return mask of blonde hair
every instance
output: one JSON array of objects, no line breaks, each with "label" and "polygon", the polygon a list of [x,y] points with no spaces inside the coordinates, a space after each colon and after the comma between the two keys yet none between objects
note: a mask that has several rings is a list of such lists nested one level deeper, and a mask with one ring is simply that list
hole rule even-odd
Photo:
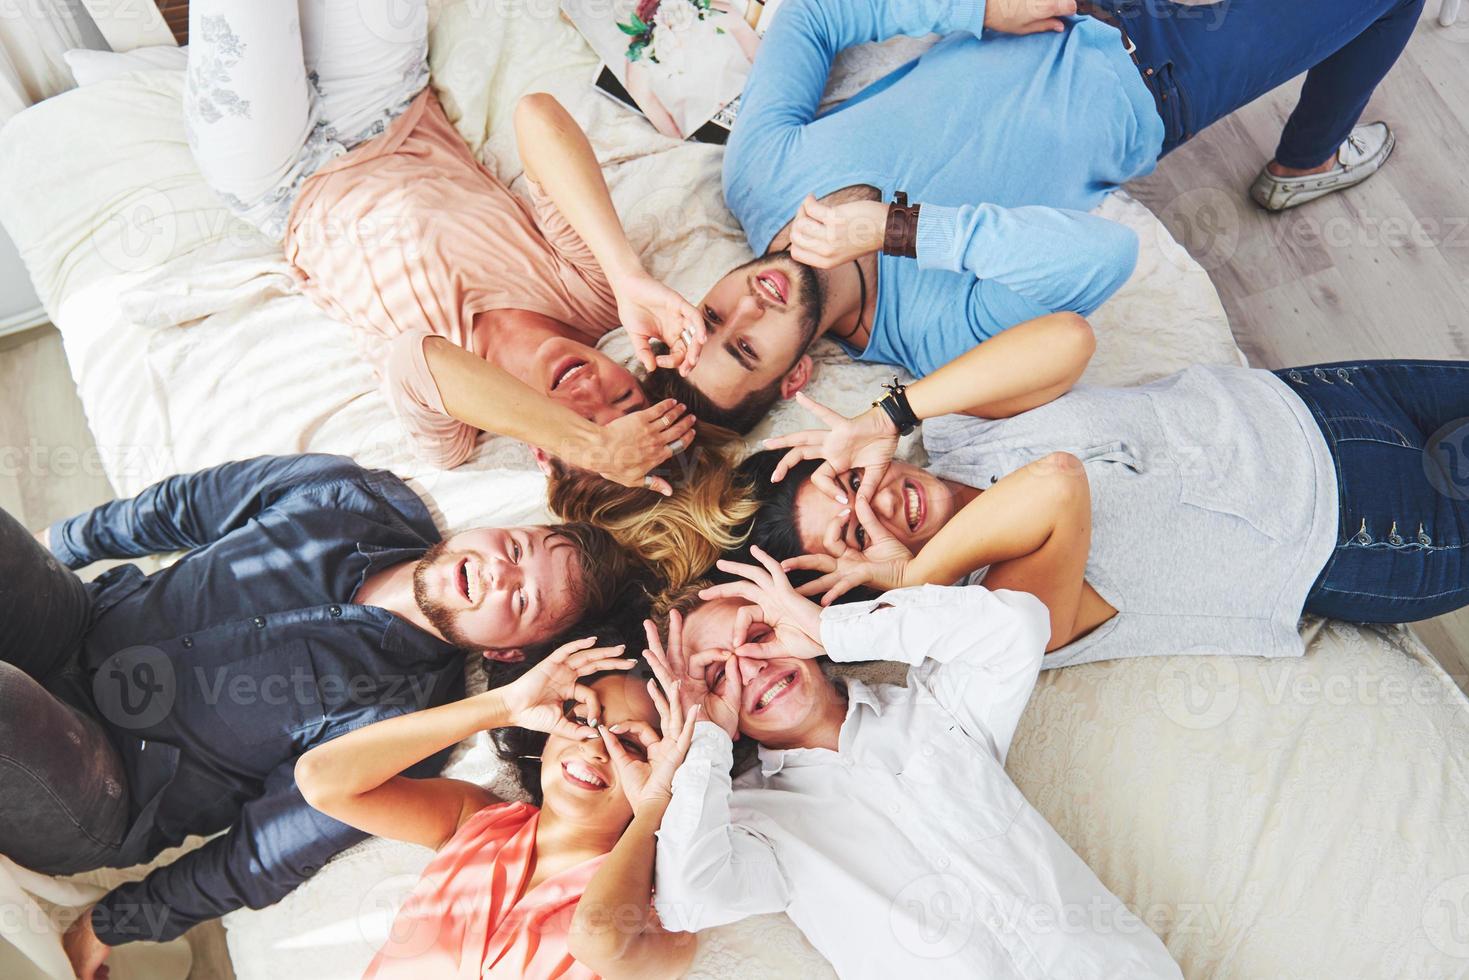
[{"label": "blonde hair", "polygon": [[739,444],[732,436],[724,440],[701,423],[699,443],[673,459],[660,471],[674,488],[671,498],[646,489],[622,487],[587,471],[555,466],[548,482],[548,508],[562,520],[584,522],[600,526],[657,572],[668,590],[678,590],[708,573],[724,552],[740,548],[749,532],[750,524],[759,506],[743,480],[735,476],[733,455]]}]

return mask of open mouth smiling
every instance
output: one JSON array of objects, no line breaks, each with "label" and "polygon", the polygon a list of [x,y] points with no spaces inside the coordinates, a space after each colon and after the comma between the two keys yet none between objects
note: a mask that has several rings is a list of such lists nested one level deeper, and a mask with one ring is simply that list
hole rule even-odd
[{"label": "open mouth smiling", "polygon": [[563,777],[572,785],[586,791],[598,792],[607,788],[609,784],[591,766],[580,760],[567,760],[562,762]]},{"label": "open mouth smiling", "polygon": [[782,306],[786,305],[789,282],[782,273],[775,271],[768,271],[758,274],[754,279],[754,288],[757,294]]},{"label": "open mouth smiling", "polygon": [[471,578],[469,570],[469,558],[460,559],[455,571],[455,583],[459,592],[468,604],[473,605],[473,599],[471,595]]},{"label": "open mouth smiling", "polygon": [[751,712],[758,714],[769,708],[769,706],[796,686],[799,678],[797,670],[790,670],[783,673],[771,682],[755,700]]},{"label": "open mouth smiling", "polygon": [[574,379],[579,376],[590,367],[590,362],[580,359],[570,358],[559,367],[553,378],[550,390],[555,391],[565,383]]},{"label": "open mouth smiling", "polygon": [[905,480],[902,487],[905,513],[905,518],[910,532],[916,532],[922,523],[926,509],[926,503],[920,490],[914,483]]}]

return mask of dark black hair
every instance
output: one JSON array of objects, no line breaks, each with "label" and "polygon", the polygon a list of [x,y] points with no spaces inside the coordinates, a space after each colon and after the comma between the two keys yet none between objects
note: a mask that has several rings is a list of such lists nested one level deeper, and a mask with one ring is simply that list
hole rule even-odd
[{"label": "dark black hair", "polygon": [[727,408],[721,407],[675,370],[670,368],[657,368],[646,377],[642,385],[651,404],[671,397],[684,404],[701,423],[707,422],[745,436],[765,417],[780,398],[784,374],[765,387],[748,393],[733,406]]},{"label": "dark black hair", "polygon": [[[746,458],[736,470],[736,477],[750,487],[749,492],[758,505],[757,513],[746,523],[748,529],[743,547],[725,556],[730,560],[758,565],[748,551],[751,546],[757,546],[779,562],[805,553],[796,528],[796,501],[798,492],[824,461],[819,459],[801,461],[789,469],[780,482],[772,483],[771,475],[787,450],[760,450]],[[878,593],[861,586],[846,593],[836,601],[840,603],[875,598]],[[793,585],[798,587],[819,577],[816,572],[794,570],[787,575]]]}]

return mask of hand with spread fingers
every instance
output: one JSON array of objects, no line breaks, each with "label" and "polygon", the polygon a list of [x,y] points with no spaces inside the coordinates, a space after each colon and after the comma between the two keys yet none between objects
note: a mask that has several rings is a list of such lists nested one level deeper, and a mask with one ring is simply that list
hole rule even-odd
[{"label": "hand with spread fingers", "polygon": [[[595,647],[596,637],[590,637],[564,644],[526,673],[496,692],[511,723],[521,727],[571,738],[596,738],[601,714],[600,701],[595,689],[580,682],[585,677],[604,671],[631,669],[636,663],[636,659],[619,657],[625,646]],[[567,717],[565,707],[568,702],[577,703],[576,716],[586,719],[587,725],[578,724]]]},{"label": "hand with spread fingers", "polygon": [[723,728],[732,740],[738,738],[738,726],[742,689],[742,677],[733,654],[727,649],[710,650],[691,653],[686,650],[683,639],[683,620],[680,613],[674,611],[669,614],[668,640],[665,648],[653,621],[644,621],[648,645],[645,655],[659,683],[681,702],[685,713],[699,707],[703,716]]},{"label": "hand with spread fingers", "polygon": [[651,475],[651,471],[690,445],[695,437],[696,418],[682,405],[671,398],[619,418],[602,426],[603,442],[587,453],[587,459],[575,462],[622,486],[647,488],[665,496],[672,496],[672,487],[664,477]]},{"label": "hand with spread fingers", "polygon": [[797,402],[827,426],[827,430],[811,429],[767,439],[762,444],[768,449],[789,449],[771,474],[771,482],[780,482],[793,466],[804,460],[821,459],[825,461],[813,472],[812,481],[817,488],[844,505],[850,500],[837,479],[844,473],[860,470],[861,474],[857,496],[870,500],[898,449],[898,431],[887,413],[875,406],[854,417],[845,417],[802,393],[796,393]]},{"label": "hand with spread fingers", "polygon": [[803,596],[821,596],[821,606],[828,606],[855,587],[868,586],[883,591],[905,587],[908,567],[914,556],[880,520],[866,499],[859,496],[854,506],[867,545],[860,550],[846,544],[843,530],[851,511],[842,511],[835,518],[823,538],[828,553],[797,556],[780,563],[785,572],[801,570],[820,572],[821,576],[796,590]]},{"label": "hand with spread fingers", "polygon": [[[619,317],[632,340],[635,353],[644,368],[650,372],[656,367],[675,368],[684,376],[696,365],[707,334],[705,323],[696,309],[677,292],[645,273],[619,279],[612,284],[618,303]],[[667,349],[667,353],[655,356],[652,343],[659,340]]]},{"label": "hand with spread fingers", "polygon": [[884,241],[889,205],[880,201],[854,201],[832,205],[824,204],[808,194],[790,228],[791,257],[798,262],[820,269],[832,269],[881,249]]},{"label": "hand with spread fingers", "polygon": [[[748,605],[740,610],[731,643],[736,655],[766,658],[782,655],[811,660],[824,654],[820,639],[820,607],[796,591],[778,562],[758,547],[751,547],[751,553],[759,565],[750,565],[724,560],[717,562],[721,570],[740,576],[742,580],[710,587],[701,591],[700,596],[706,600],[733,598],[744,600]],[[763,624],[769,628],[778,644],[745,641],[753,624]]]},{"label": "hand with spread fingers", "polygon": [[599,732],[618,773],[619,782],[635,814],[651,808],[659,812],[671,802],[673,777],[686,756],[702,706],[698,704],[686,709],[675,686],[671,688],[660,681],[649,680],[648,689],[659,715],[660,728],[656,730],[646,722],[634,720],[600,728]]}]

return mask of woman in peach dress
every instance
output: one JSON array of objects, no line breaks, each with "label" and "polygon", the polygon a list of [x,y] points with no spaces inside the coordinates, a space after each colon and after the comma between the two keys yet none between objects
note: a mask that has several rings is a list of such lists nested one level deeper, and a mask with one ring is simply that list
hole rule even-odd
[{"label": "woman in peach dress", "polygon": [[[364,975],[369,980],[527,979],[680,976],[690,963],[697,943],[692,935],[665,932],[651,911],[653,838],[670,796],[672,777],[688,748],[694,719],[652,681],[645,683],[624,672],[638,662],[620,657],[624,647],[594,648],[592,638],[564,645],[514,682],[461,701],[379,722],[320,746],[301,757],[296,771],[298,786],[311,804],[328,815],[370,833],[432,847],[438,852],[398,914],[389,937]],[[535,803],[498,801],[477,784],[451,778],[413,779],[398,774],[414,764],[483,730],[515,727],[522,781]],[[596,888],[599,894],[639,894],[642,912],[631,925],[623,908],[592,917],[583,937],[573,935],[573,917],[583,893]],[[544,739],[544,748],[533,754],[523,746]],[[594,881],[607,874],[620,878],[616,883]]]}]

